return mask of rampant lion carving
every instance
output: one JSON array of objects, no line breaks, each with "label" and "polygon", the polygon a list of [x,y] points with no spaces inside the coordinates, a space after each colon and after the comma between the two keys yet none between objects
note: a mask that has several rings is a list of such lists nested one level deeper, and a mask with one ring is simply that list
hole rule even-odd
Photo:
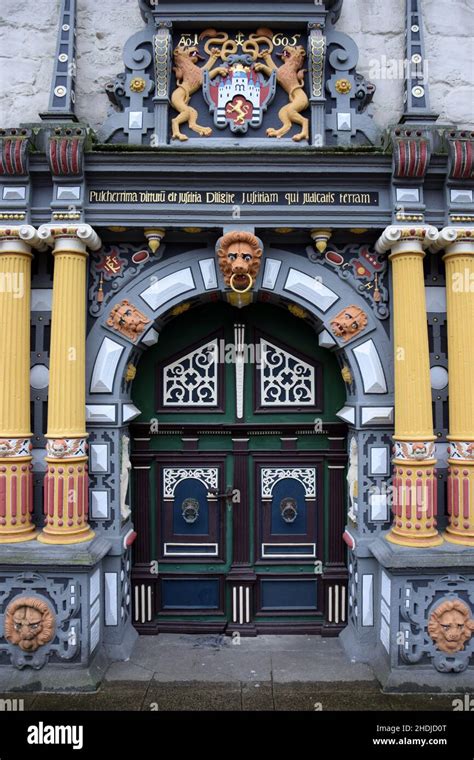
[{"label": "rampant lion carving", "polygon": [[340,312],[331,322],[332,332],[338,337],[345,341],[351,339],[364,330],[368,323],[367,315],[364,311],[355,305],[351,305]]},{"label": "rampant lion carving", "polygon": [[440,604],[431,614],[428,624],[428,632],[434,642],[439,650],[446,653],[451,654],[461,651],[474,632],[474,619],[471,618],[471,612],[468,606],[462,601],[458,599],[447,600]]},{"label": "rampant lion carving", "polygon": [[242,231],[232,231],[225,234],[217,243],[217,253],[219,264],[226,286],[230,287],[237,292],[245,292],[251,289],[259,272],[262,254],[261,243],[257,237],[250,232]]},{"label": "rampant lion carving", "polygon": [[107,325],[111,327],[134,342],[143,332],[150,320],[132,304],[127,300],[122,300],[120,303],[113,307],[107,320]]},{"label": "rampant lion carving", "polygon": [[272,128],[267,129],[267,136],[281,138],[291,129],[293,124],[301,125],[301,131],[294,136],[293,140],[298,142],[304,139],[309,140],[309,120],[300,113],[309,107],[309,101],[304,89],[304,75],[306,70],[302,68],[307,53],[302,46],[286,46],[279,55],[284,63],[279,67],[274,63],[270,51],[264,51],[262,54],[265,64],[259,63],[255,66],[256,71],[262,71],[267,77],[271,76],[272,71],[276,71],[277,81],[289,96],[289,103],[281,108],[278,115],[282,123],[282,127],[278,129]]},{"label": "rampant lion carving", "polygon": [[9,643],[16,645],[24,652],[35,652],[39,647],[48,643],[53,639],[55,631],[55,617],[46,603],[39,598],[31,597],[20,597],[10,603],[5,611],[5,637]]},{"label": "rampant lion carving", "polygon": [[207,29],[200,34],[199,39],[211,37],[206,44],[205,49],[210,57],[202,68],[198,66],[198,61],[203,59],[196,46],[188,47],[178,46],[173,53],[174,66],[173,70],[176,77],[177,86],[171,95],[171,104],[178,114],[172,121],[172,139],[177,139],[184,142],[189,138],[181,132],[180,126],[188,122],[189,128],[201,136],[209,136],[212,132],[212,128],[200,126],[197,122],[198,116],[197,110],[189,105],[191,97],[202,87],[204,70],[209,71],[209,76],[212,80],[218,73],[225,75],[227,71],[223,66],[210,71],[222,53],[221,49],[209,46],[213,43],[226,43],[229,37],[225,32],[218,35],[214,29]]}]

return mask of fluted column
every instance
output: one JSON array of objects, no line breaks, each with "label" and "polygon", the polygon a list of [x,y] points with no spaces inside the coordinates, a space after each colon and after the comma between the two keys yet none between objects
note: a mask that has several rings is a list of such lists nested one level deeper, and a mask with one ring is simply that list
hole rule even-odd
[{"label": "fluted column", "polygon": [[48,409],[47,452],[47,469],[44,484],[44,502],[45,526],[37,540],[51,544],[69,544],[91,540],[95,536],[88,523],[88,475],[85,414],[85,373],[86,309],[87,247],[97,250],[102,243],[90,226],[85,224],[63,227],[46,224],[39,229],[39,236],[53,246],[54,268]]},{"label": "fluted column", "polygon": [[394,521],[387,538],[390,542],[404,546],[427,547],[440,545],[443,541],[436,528],[437,500],[436,466],[432,411],[427,321],[423,265],[424,249],[438,237],[436,228],[426,226],[417,228],[389,226],[376,243],[377,252],[392,251],[389,257],[392,267],[392,297],[394,344],[395,409],[394,456],[393,505]]},{"label": "fluted column", "polygon": [[442,230],[433,250],[445,249],[447,311],[449,390],[449,413],[448,504],[449,524],[444,536],[448,542],[474,547],[474,228],[447,227]]},{"label": "fluted column", "polygon": [[20,227],[0,227],[0,543],[12,543],[26,541],[36,538],[35,527],[32,522],[33,498],[30,416],[30,310],[32,245],[38,246],[39,238],[33,227],[25,225]]}]

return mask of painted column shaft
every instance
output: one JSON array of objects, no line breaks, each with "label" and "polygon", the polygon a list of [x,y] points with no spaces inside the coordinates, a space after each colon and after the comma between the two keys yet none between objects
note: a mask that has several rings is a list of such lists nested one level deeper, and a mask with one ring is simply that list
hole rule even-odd
[{"label": "painted column shaft", "polygon": [[427,547],[439,545],[443,541],[436,528],[436,465],[432,413],[427,320],[423,269],[424,247],[438,234],[434,228],[389,227],[378,241],[377,246],[379,251],[391,250],[390,260],[392,265],[393,294],[394,365],[395,387],[395,409],[393,505],[394,522],[387,538],[390,542],[404,546]]},{"label": "painted column shaft", "polygon": [[54,241],[54,267],[48,415],[47,448],[47,470],[44,483],[44,502],[45,526],[38,540],[44,543],[59,544],[69,544],[91,540],[95,536],[88,523],[88,461],[86,440],[85,403],[85,387],[86,297],[87,260],[86,243],[90,240],[95,248],[99,245],[97,236],[88,225],[64,228],[51,228],[46,225],[40,229],[39,234],[49,241]]},{"label": "painted column shaft", "polygon": [[449,388],[449,413],[448,504],[449,524],[444,536],[448,542],[474,547],[474,317],[474,230],[447,228],[441,232],[440,241],[447,243],[445,256],[447,309]]},{"label": "painted column shaft", "polygon": [[11,543],[29,540],[36,538],[35,527],[32,522],[33,498],[30,416],[30,335],[31,246],[21,239],[18,228],[0,229],[0,543]]}]

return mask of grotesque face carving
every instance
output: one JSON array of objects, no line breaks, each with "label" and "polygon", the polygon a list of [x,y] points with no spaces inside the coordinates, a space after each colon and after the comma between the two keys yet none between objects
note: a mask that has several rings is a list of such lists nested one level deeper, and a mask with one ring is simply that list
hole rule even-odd
[{"label": "grotesque face carving", "polygon": [[220,268],[227,286],[238,292],[245,292],[252,288],[259,271],[262,253],[260,241],[252,233],[235,231],[227,233],[218,242],[217,254]]},{"label": "grotesque face carving", "polygon": [[128,338],[133,341],[144,331],[145,327],[150,321],[146,316],[127,300],[123,300],[112,309],[107,320],[108,325]]},{"label": "grotesque face carving", "polygon": [[5,638],[12,644],[18,645],[24,652],[34,652],[41,646],[51,641],[54,637],[55,625],[54,617],[47,604],[43,601],[34,597],[28,598],[22,597],[10,603],[5,614]]},{"label": "grotesque face carving", "polygon": [[366,313],[357,306],[351,305],[339,313],[331,322],[332,330],[334,335],[346,341],[354,337],[366,327],[368,322]]},{"label": "grotesque face carving", "polygon": [[470,616],[470,611],[467,605],[463,602],[459,600],[450,600],[442,603],[431,614],[428,625],[428,632],[439,650],[446,653],[454,653],[464,649],[465,642],[469,640],[474,631],[474,620]]}]

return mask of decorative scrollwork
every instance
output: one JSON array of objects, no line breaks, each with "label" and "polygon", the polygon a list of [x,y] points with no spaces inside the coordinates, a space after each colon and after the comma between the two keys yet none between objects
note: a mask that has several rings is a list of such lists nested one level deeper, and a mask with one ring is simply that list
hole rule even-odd
[{"label": "decorative scrollwork", "polygon": [[282,480],[289,479],[293,479],[298,481],[304,486],[306,499],[314,499],[316,496],[316,469],[313,467],[294,467],[284,468],[272,467],[267,468],[263,467],[261,471],[261,492],[262,498],[271,498],[276,483]]},{"label": "decorative scrollwork", "polygon": [[176,487],[181,481],[191,479],[198,480],[205,486],[208,491],[212,490],[217,491],[218,487],[218,467],[204,467],[188,468],[182,467],[172,468],[166,467],[163,471],[163,497],[166,499],[173,499]]},{"label": "decorative scrollwork", "polygon": [[283,406],[316,406],[316,384],[314,367],[280,348],[265,340],[261,340],[260,344],[261,348],[262,362],[260,370],[260,381],[261,403],[262,407]]},{"label": "decorative scrollwork", "polygon": [[182,357],[174,362],[167,365],[163,368],[163,406],[171,406],[190,407],[194,406],[203,407],[215,407],[218,403],[218,379],[217,356],[218,345],[215,339]]}]

